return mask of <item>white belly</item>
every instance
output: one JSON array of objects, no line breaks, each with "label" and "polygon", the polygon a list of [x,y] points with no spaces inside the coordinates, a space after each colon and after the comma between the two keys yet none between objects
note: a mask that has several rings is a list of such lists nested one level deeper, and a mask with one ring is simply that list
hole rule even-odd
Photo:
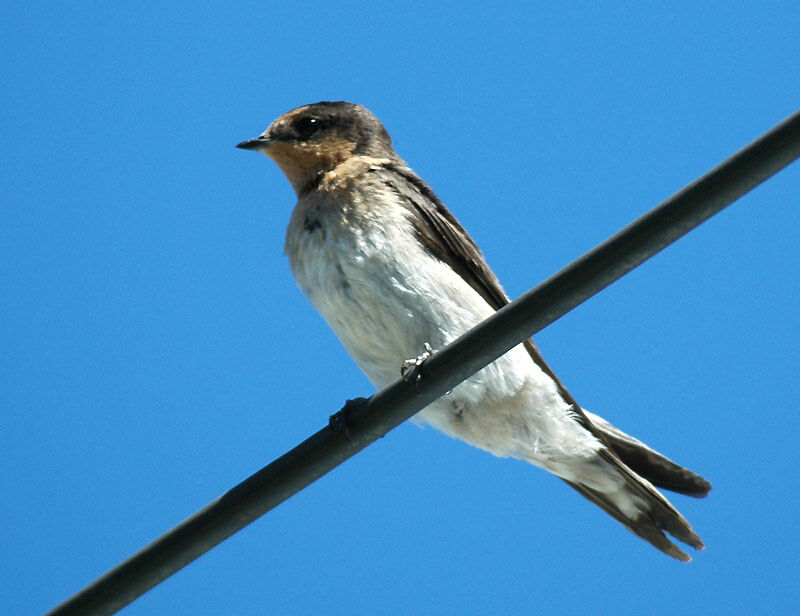
[{"label": "white belly", "polygon": [[[399,210],[393,224],[369,225],[369,218],[354,230],[352,225],[341,225],[341,218],[315,229],[305,228],[297,209],[287,232],[287,248],[294,277],[368,378],[379,388],[398,380],[403,361],[422,354],[426,342],[438,350],[493,313],[493,308],[452,269],[428,253],[418,241],[404,213]],[[547,467],[551,456],[584,449],[595,440],[569,416],[569,408],[558,393],[555,383],[538,368],[520,345],[419,413],[415,418],[497,455],[521,457]]]}]

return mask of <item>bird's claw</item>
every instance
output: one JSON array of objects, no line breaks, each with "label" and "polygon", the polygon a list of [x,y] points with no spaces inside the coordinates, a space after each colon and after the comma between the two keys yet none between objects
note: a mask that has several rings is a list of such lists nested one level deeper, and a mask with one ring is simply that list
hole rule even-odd
[{"label": "bird's claw", "polygon": [[333,430],[343,435],[352,443],[353,441],[350,435],[351,415],[354,410],[366,403],[367,398],[360,397],[353,399],[348,399],[340,410],[329,417],[329,427]]},{"label": "bird's claw", "polygon": [[418,388],[422,378],[422,368],[425,361],[431,357],[435,352],[427,341],[424,345],[425,351],[415,358],[405,360],[401,367],[401,374],[403,379],[407,382],[413,383]]}]

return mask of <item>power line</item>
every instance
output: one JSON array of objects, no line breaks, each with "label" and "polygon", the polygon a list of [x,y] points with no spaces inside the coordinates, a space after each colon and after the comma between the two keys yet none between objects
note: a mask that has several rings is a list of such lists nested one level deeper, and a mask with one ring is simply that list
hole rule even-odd
[{"label": "power line", "polygon": [[797,112],[730,158],[450,344],[424,363],[424,377],[418,385],[401,380],[373,395],[370,399],[348,407],[346,431],[327,426],[187,519],[50,611],[47,616],[112,614],[376,440],[501,355],[568,312],[800,157],[800,112]]}]

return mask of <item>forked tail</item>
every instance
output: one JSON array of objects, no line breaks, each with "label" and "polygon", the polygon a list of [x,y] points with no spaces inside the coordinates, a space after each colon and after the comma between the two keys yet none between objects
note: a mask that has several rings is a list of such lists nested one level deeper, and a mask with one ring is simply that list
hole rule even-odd
[{"label": "forked tail", "polygon": [[601,491],[575,481],[564,480],[589,500],[601,508],[624,525],[631,531],[667,555],[682,561],[690,561],[691,557],[669,540],[666,533],[700,551],[705,547],[702,541],[685,518],[646,480],[641,478],[607,449],[601,449],[598,453],[599,463],[612,467],[623,480],[619,488],[612,492]]}]

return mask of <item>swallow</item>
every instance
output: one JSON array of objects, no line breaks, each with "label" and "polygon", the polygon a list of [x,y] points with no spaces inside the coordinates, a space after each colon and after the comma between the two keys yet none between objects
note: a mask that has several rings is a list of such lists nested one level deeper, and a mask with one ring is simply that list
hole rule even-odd
[{"label": "swallow", "polygon": [[[396,382],[407,359],[418,356],[423,349],[440,349],[511,301],[474,241],[431,189],[394,151],[391,139],[381,122],[363,106],[346,102],[321,102],[296,108],[277,118],[261,136],[239,143],[237,147],[261,152],[277,163],[298,196],[286,232],[285,249],[296,282],[329,325],[357,364],[377,388]],[[529,338],[419,413],[413,419],[498,456],[517,458],[551,472],[654,547],[679,561],[691,560],[667,535],[699,550],[705,548],[701,538],[656,487],[696,497],[705,496],[712,487],[708,481],[579,406]]]}]

